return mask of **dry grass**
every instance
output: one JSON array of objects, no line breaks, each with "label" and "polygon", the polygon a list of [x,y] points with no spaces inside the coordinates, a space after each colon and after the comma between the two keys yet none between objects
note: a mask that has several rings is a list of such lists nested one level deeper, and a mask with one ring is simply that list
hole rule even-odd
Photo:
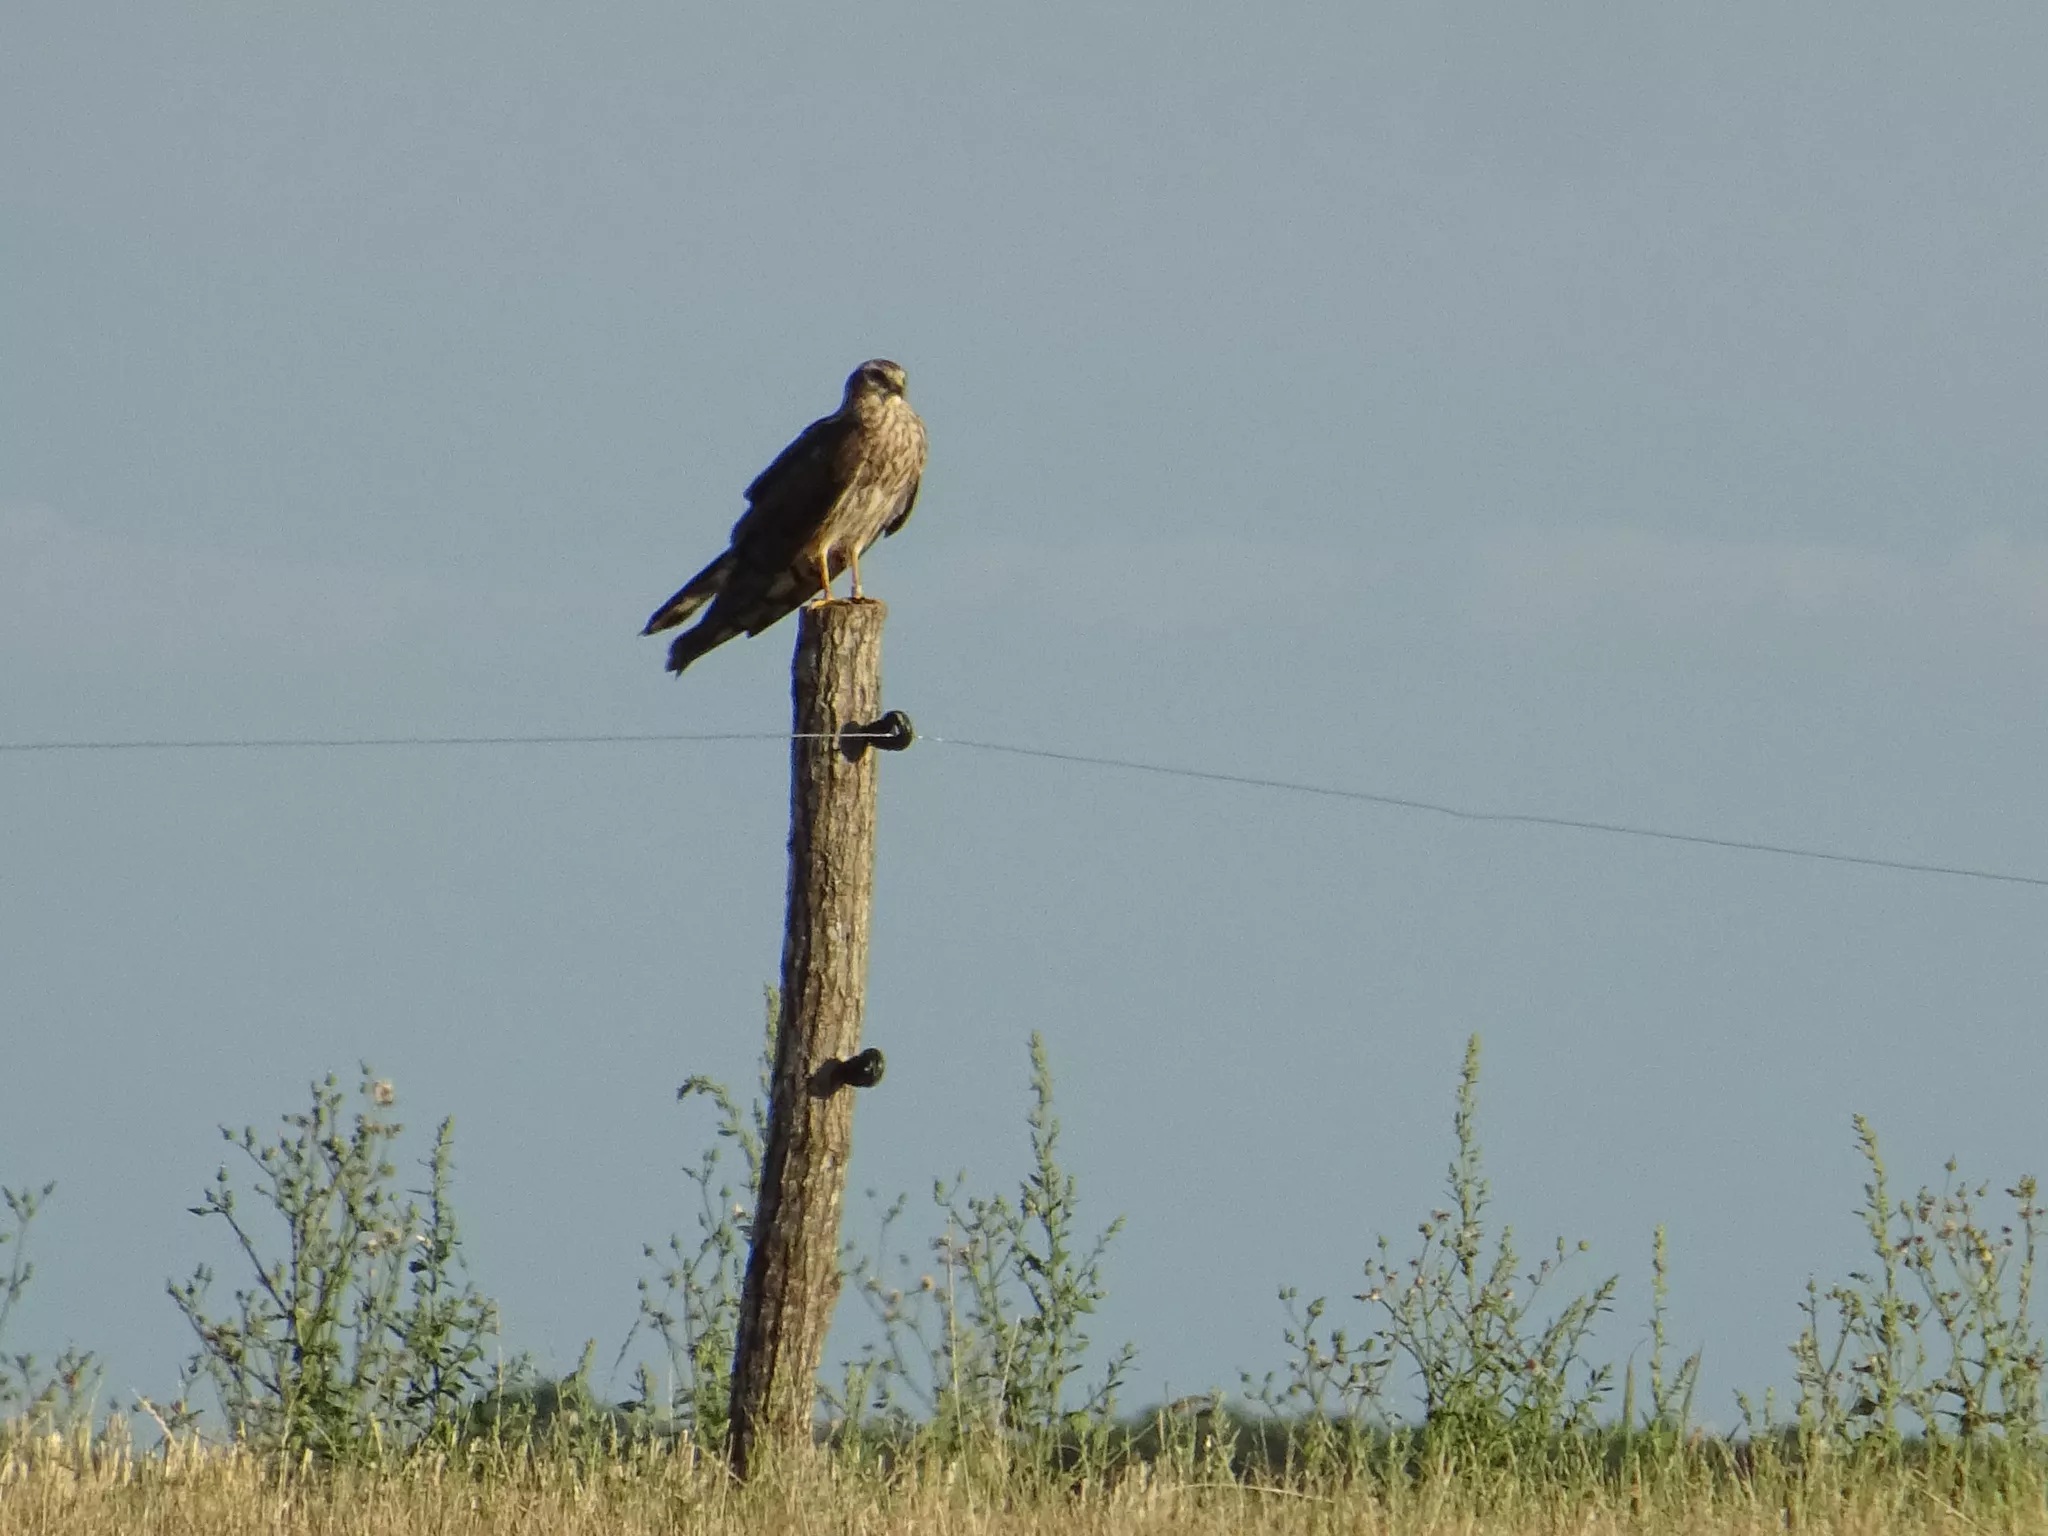
[{"label": "dry grass", "polygon": [[54,1439],[0,1454],[0,1536],[148,1532],[176,1536],[395,1536],[413,1532],[633,1536],[641,1532],[772,1533],[1058,1533],[1062,1536],[1148,1536],[1152,1533],[1399,1533],[1403,1536],[1495,1531],[1583,1536],[1631,1532],[1741,1536],[1765,1532],[2044,1533],[2048,1522],[2037,1491],[2020,1510],[1975,1500],[1966,1509],[1950,1508],[1907,1473],[1868,1480],[1847,1492],[1771,1494],[1740,1484],[1703,1482],[1661,1499],[1610,1486],[1497,1492],[1477,1501],[1470,1481],[1387,1490],[1363,1487],[1313,1494],[1156,1476],[1142,1468],[1112,1484],[1018,1492],[954,1471],[891,1478],[826,1457],[742,1488],[682,1456],[652,1454],[584,1464],[571,1457],[509,1457],[481,1474],[427,1461],[389,1472],[280,1465],[245,1452],[187,1448],[140,1457],[123,1446]]},{"label": "dry grass", "polygon": [[[122,1410],[94,1422],[95,1362],[75,1350],[44,1371],[14,1351],[0,1353],[0,1536],[34,1533],[519,1533],[760,1532],[1272,1533],[1955,1532],[2048,1536],[2048,1346],[2030,1312],[2044,1212],[2031,1178],[2006,1187],[2013,1214],[1992,1213],[1992,1185],[1959,1179],[1895,1202],[1870,1128],[1859,1120],[1871,1260],[1842,1283],[1809,1285],[1790,1409],[1742,1398],[1743,1432],[1728,1441],[1693,1424],[1699,1358],[1667,1349],[1663,1234],[1653,1246],[1648,1360],[1604,1366],[1586,1355],[1592,1322],[1611,1308],[1614,1280],[1557,1278],[1575,1250],[1562,1240],[1531,1266],[1491,1224],[1476,1132],[1478,1042],[1468,1046],[1454,1120],[1458,1153],[1412,1258],[1380,1238],[1351,1322],[1286,1290],[1285,1366],[1244,1388],[1253,1411],[1192,1398],[1129,1421],[1113,1412],[1128,1353],[1113,1355],[1098,1386],[1077,1381],[1111,1228],[1091,1245],[1077,1238],[1074,1181],[1058,1164],[1049,1068],[1033,1039],[1032,1168],[1013,1198],[942,1185],[944,1283],[856,1262],[851,1276],[880,1328],[828,1401],[831,1445],[734,1486],[719,1460],[690,1454],[691,1435],[720,1441],[739,1303],[743,1212],[710,1151],[691,1177],[703,1204],[697,1243],[673,1240],[642,1317],[670,1352],[670,1390],[646,1373],[626,1403],[599,1402],[583,1366],[559,1381],[486,1372],[496,1312],[460,1269],[443,1127],[424,1208],[394,1184],[388,1087],[364,1072],[367,1108],[349,1131],[331,1079],[280,1141],[238,1136],[297,1242],[223,1318],[204,1311],[207,1270],[174,1292],[201,1341],[185,1386],[211,1385],[222,1412],[144,1401],[163,1443],[139,1454]],[[759,1121],[716,1085],[697,1084],[721,1106],[720,1134],[758,1167]],[[0,1276],[0,1324],[30,1273],[15,1245]],[[14,1246],[42,1194],[6,1190]],[[224,1175],[206,1210],[238,1221]],[[231,1447],[194,1438],[206,1424],[234,1427]],[[1403,1402],[1388,1382],[1420,1384],[1420,1404]]]}]

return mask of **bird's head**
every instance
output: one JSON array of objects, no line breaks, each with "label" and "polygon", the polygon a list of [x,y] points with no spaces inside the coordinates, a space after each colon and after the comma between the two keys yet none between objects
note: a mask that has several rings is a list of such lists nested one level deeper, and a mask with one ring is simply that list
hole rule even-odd
[{"label": "bird's head", "polygon": [[872,359],[863,363],[848,377],[845,394],[849,400],[865,395],[902,396],[905,392],[908,377],[902,366],[888,359]]}]

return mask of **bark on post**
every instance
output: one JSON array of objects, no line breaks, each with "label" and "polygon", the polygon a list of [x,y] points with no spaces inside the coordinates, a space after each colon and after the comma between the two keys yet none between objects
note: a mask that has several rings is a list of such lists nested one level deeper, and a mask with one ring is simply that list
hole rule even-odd
[{"label": "bark on post", "polygon": [[880,644],[887,607],[877,602],[834,602],[802,610],[793,669],[794,714],[787,917],[769,1119],[733,1366],[729,1450],[732,1467],[741,1477],[764,1450],[787,1451],[811,1446],[816,1379],[840,1286],[839,1231],[852,1129],[853,1084],[873,1080],[877,1056],[859,1064],[874,856],[877,751],[839,740],[840,732],[875,721],[880,713]]}]

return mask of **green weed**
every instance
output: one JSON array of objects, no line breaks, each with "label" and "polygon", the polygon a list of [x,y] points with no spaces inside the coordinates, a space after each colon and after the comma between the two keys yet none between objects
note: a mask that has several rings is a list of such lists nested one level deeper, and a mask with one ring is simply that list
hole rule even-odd
[{"label": "green weed", "polygon": [[[1435,1528],[1449,1512],[1508,1513],[1562,1529],[1593,1508],[1610,1521],[1688,1524],[1707,1510],[1731,1527],[2037,1519],[2043,1508],[2043,1335],[2031,1312],[2042,1209],[2031,1177],[1994,1192],[1950,1165],[1943,1183],[1896,1200],[1871,1125],[1854,1122],[1869,1175],[1860,1209],[1872,1261],[1837,1283],[1810,1282],[1793,1356],[1793,1410],[1739,1396],[1745,1431],[1731,1439],[1694,1426],[1702,1353],[1673,1358],[1665,1230],[1652,1238],[1646,1349],[1617,1366],[1593,1359],[1594,1325],[1614,1307],[1616,1279],[1571,1280],[1582,1245],[1557,1239],[1531,1264],[1494,1216],[1478,1130],[1479,1042],[1469,1042],[1456,1092],[1445,1195],[1406,1242],[1374,1238],[1360,1290],[1346,1304],[1283,1289],[1285,1362],[1227,1403],[1218,1393],[1119,1418],[1133,1349],[1100,1354],[1089,1337],[1120,1220],[1090,1231],[1063,1155],[1049,1056],[1033,1035],[1026,1120],[1029,1160],[1015,1185],[983,1192],[961,1175],[936,1182],[922,1225],[901,1196],[883,1207],[872,1247],[846,1242],[841,1266],[867,1326],[818,1400],[828,1476],[880,1510],[905,1489],[1019,1510],[1170,1497],[1199,1512],[1211,1491],[1373,1511],[1389,1527]],[[708,1145],[685,1171],[695,1230],[650,1248],[634,1331],[661,1342],[666,1376],[644,1365],[627,1403],[604,1403],[590,1384],[594,1345],[567,1378],[541,1381],[524,1362],[488,1368],[497,1312],[466,1275],[452,1204],[452,1126],[443,1121],[417,1190],[398,1187],[391,1089],[365,1069],[355,1113],[330,1076],[274,1138],[222,1131],[255,1176],[245,1202],[224,1164],[194,1213],[225,1228],[247,1270],[224,1316],[209,1311],[209,1268],[169,1292],[199,1341],[176,1401],[159,1409],[166,1465],[200,1422],[191,1390],[211,1387],[237,1453],[341,1476],[461,1475],[482,1487],[656,1484],[730,1514],[721,1456],[747,1244],[760,1180],[774,1011],[771,994],[760,1088],[748,1101],[701,1077],[679,1092],[716,1110]],[[43,1372],[28,1355],[0,1357],[0,1478],[53,1454],[82,1469],[129,1455],[116,1425],[90,1426],[93,1357],[72,1350]],[[7,1191],[0,1335],[33,1276],[23,1241],[48,1189]]]},{"label": "green weed", "polygon": [[899,1432],[918,1422],[941,1454],[976,1444],[1021,1451],[1043,1466],[1063,1458],[1100,1459],[1114,1427],[1118,1394],[1136,1358],[1129,1343],[1108,1358],[1091,1382],[1076,1382],[1089,1356],[1087,1320],[1106,1295],[1103,1260],[1123,1225],[1120,1217],[1090,1238],[1080,1236],[1078,1181],[1061,1166],[1052,1074],[1042,1036],[1029,1041],[1031,1102],[1027,1115],[1031,1163],[1013,1195],[970,1192],[965,1173],[934,1183],[931,1200],[942,1229],[928,1240],[931,1266],[920,1273],[903,1253],[886,1262],[907,1203],[900,1198],[884,1212],[873,1255],[847,1249],[844,1262],[855,1293],[866,1299],[877,1334],[849,1364],[841,1390],[827,1395],[827,1408],[846,1426],[858,1426],[865,1410]]},{"label": "green weed", "polygon": [[385,1116],[396,1095],[365,1066],[359,1091],[363,1108],[348,1118],[336,1077],[312,1084],[309,1110],[284,1116],[282,1135],[262,1140],[253,1128],[221,1133],[254,1171],[256,1200],[282,1228],[282,1250],[273,1256],[223,1165],[192,1214],[225,1224],[249,1273],[224,1317],[207,1311],[213,1270],[202,1263],[186,1283],[169,1282],[168,1292],[199,1340],[176,1399],[161,1415],[172,1429],[197,1422],[190,1389],[202,1381],[212,1388],[232,1434],[253,1444],[347,1461],[454,1442],[472,1422],[472,1408],[498,1383],[485,1363],[497,1333],[497,1309],[465,1277],[451,1197],[453,1120],[444,1120],[425,1162],[427,1187],[407,1193],[394,1186],[397,1171],[386,1155],[404,1128]]},{"label": "green weed", "polygon": [[27,1255],[28,1230],[56,1186],[53,1181],[39,1188],[0,1189],[8,1217],[8,1228],[0,1231],[0,1249],[7,1249],[5,1274],[0,1279],[0,1431],[15,1433],[65,1433],[82,1421],[90,1421],[103,1373],[92,1353],[68,1346],[48,1368],[41,1367],[34,1354],[5,1352],[9,1321],[35,1274]]}]

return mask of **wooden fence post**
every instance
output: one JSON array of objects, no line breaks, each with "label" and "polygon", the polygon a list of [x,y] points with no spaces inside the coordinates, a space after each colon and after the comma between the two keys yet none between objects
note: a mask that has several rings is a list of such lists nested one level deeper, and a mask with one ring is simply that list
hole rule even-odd
[{"label": "wooden fence post", "polygon": [[854,1089],[880,1081],[881,1053],[860,1051],[873,873],[878,746],[901,747],[910,739],[907,719],[880,717],[880,650],[886,607],[879,602],[834,602],[802,609],[793,667],[794,712],[787,915],[768,1127],[738,1328],[730,1406],[730,1462],[742,1478],[764,1447],[786,1452],[812,1444],[816,1380],[840,1286],[839,1231],[852,1129]]}]

